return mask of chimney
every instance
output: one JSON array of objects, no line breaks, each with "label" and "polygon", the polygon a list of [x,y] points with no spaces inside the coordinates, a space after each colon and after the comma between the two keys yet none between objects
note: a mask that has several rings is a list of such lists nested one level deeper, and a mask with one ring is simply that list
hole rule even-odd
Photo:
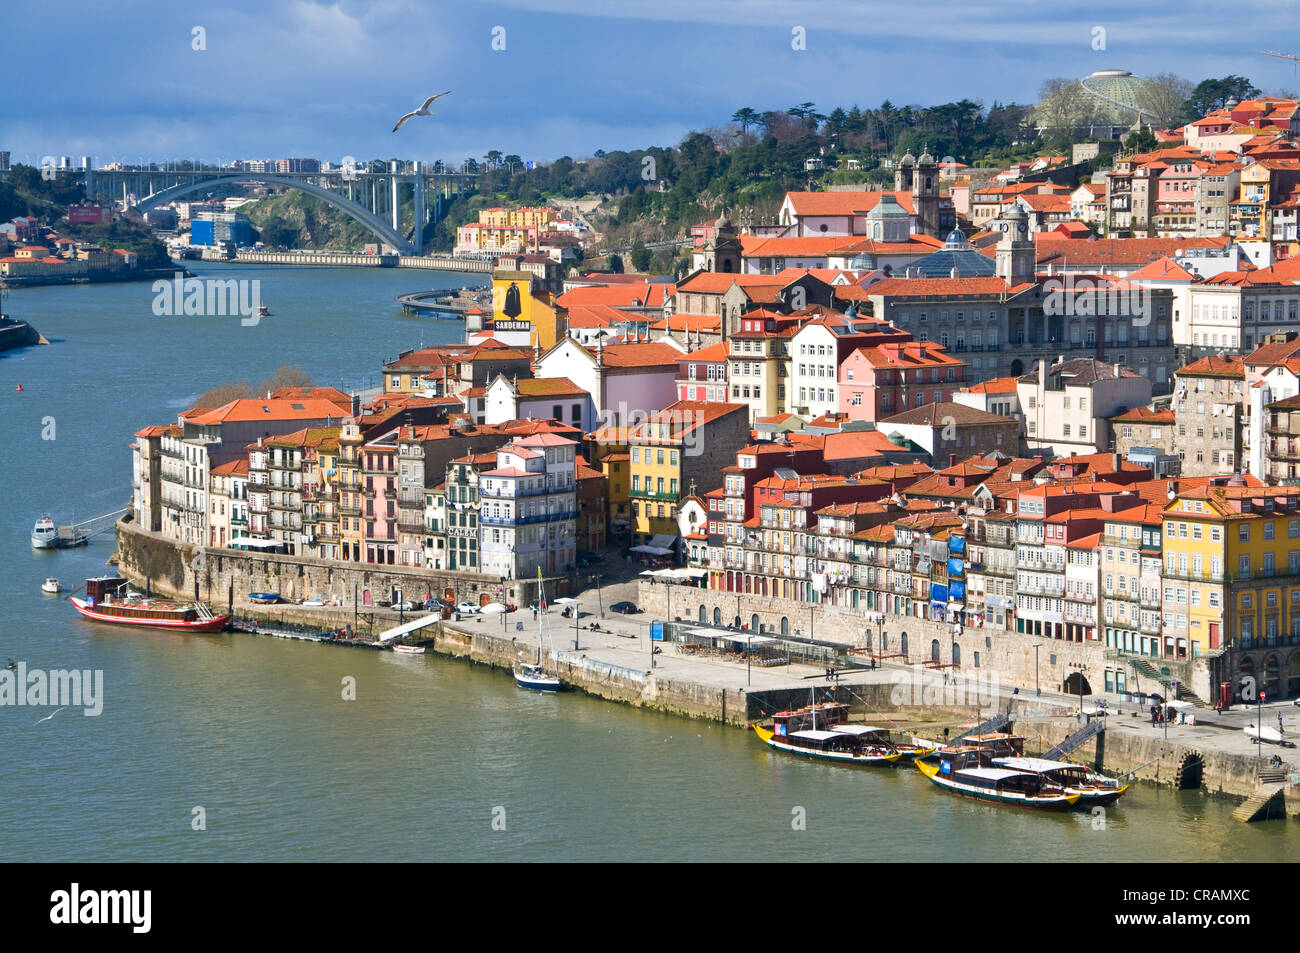
[{"label": "chimney", "polygon": [[1118,452],[1114,452],[1112,455],[1112,472],[1117,473],[1121,472],[1121,460]]},{"label": "chimney", "polygon": [[1114,374],[1117,380],[1119,379],[1121,374],[1121,365],[1118,361],[1114,365]]},{"label": "chimney", "polygon": [[951,467],[955,466],[956,462],[956,454],[950,452],[948,466]]}]

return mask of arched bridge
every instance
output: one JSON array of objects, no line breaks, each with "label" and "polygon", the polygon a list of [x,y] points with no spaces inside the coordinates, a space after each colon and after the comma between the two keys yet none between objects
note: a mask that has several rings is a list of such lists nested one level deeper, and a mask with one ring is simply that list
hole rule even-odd
[{"label": "arched bridge", "polygon": [[[141,170],[87,171],[85,184],[87,196],[109,195],[115,198],[136,194],[135,208],[142,213],[170,202],[224,183],[255,182],[298,189],[316,197],[353,218],[378,238],[404,255],[422,254],[425,229],[436,219],[443,192],[452,187],[473,186],[473,180],[464,176],[423,173],[417,169],[414,173],[330,172],[299,174],[211,171],[186,172]],[[412,187],[413,225],[404,234],[401,212],[402,186]],[[369,208],[349,196],[357,194],[370,200]],[[434,187],[433,202],[428,197],[431,181]],[[382,217],[380,211],[386,203],[388,218]]]}]

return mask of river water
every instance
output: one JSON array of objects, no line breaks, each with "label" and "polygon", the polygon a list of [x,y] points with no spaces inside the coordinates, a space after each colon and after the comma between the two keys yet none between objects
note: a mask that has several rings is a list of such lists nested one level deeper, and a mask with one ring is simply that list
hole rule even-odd
[{"label": "river water", "polygon": [[[1085,813],[1049,815],[972,803],[943,794],[912,769],[852,770],[772,754],[748,733],[565,694],[545,696],[519,692],[506,674],[457,662],[240,635],[174,636],[92,625],[38,585],[51,574],[70,588],[105,570],[111,538],[74,551],[36,552],[27,545],[30,526],[43,511],[63,520],[112,511],[130,497],[130,435],[145,425],[170,422],[203,390],[232,379],[260,380],[281,363],[301,364],[321,385],[374,386],[382,360],[404,348],[459,339],[460,325],[402,315],[392,298],[402,292],[481,283],[482,277],[415,271],[190,265],[200,276],[258,278],[273,316],[247,328],[237,318],[155,317],[148,283],[27,289],[10,294],[5,310],[34,324],[54,345],[0,355],[0,488],[0,657],[23,660],[29,668],[103,670],[103,712],[92,718],[71,707],[37,724],[54,709],[0,705],[0,841],[9,860],[723,860],[1154,861],[1283,860],[1298,836],[1286,826],[1234,823],[1229,803],[1137,785],[1100,819]],[[342,697],[348,679],[355,680],[355,701]]]}]

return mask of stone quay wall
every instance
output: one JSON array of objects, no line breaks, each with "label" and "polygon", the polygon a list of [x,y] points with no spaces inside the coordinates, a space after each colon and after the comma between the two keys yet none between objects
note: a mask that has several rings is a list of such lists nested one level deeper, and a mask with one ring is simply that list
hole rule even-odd
[{"label": "stone quay wall", "polygon": [[[404,598],[416,602],[423,601],[427,592],[439,597],[451,589],[454,600],[478,603],[485,593],[493,600],[526,605],[536,596],[536,580],[503,579],[495,576],[363,563],[353,563],[222,548],[189,546],[142,529],[132,521],[120,521],[117,525],[119,571],[142,586],[147,582],[151,591],[209,602],[214,609],[226,607],[232,592],[236,606],[245,601],[249,592],[278,592],[286,601],[319,598],[351,609],[355,602],[368,609],[381,600],[388,600],[394,588],[401,589]],[[571,577],[545,579],[548,594],[567,595],[575,585]]]},{"label": "stone quay wall", "polygon": [[[738,615],[743,625],[751,626],[755,614],[764,632],[781,633],[783,619],[790,635],[834,642],[882,656],[892,656],[889,661],[921,663],[932,659],[933,643],[937,640],[939,663],[967,677],[978,673],[1009,688],[1069,693],[1065,680],[1078,671],[1087,680],[1086,694],[1104,693],[1104,672],[1108,668],[1125,670],[1128,690],[1164,691],[1155,679],[1140,676],[1123,662],[1106,658],[1106,646],[1100,642],[1070,642],[991,628],[966,628],[958,634],[955,624],[825,604],[817,605],[775,597],[765,597],[642,580],[639,585],[637,604],[652,618],[700,622],[699,607],[704,606],[704,622],[711,624],[717,607],[723,625],[731,625]],[[1211,699],[1209,669],[1199,661],[1170,668],[1176,677],[1185,671],[1182,683],[1207,700]]]}]

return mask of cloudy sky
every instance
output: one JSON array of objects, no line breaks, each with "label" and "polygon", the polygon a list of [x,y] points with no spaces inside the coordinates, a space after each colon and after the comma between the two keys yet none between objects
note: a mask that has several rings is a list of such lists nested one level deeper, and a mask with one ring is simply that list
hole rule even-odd
[{"label": "cloudy sky", "polygon": [[[1142,0],[1075,2],[778,0],[460,0],[230,0],[220,3],[143,0],[65,0],[53,5],[0,0],[0,51],[9,67],[0,107],[0,149],[37,163],[42,155],[94,155],[100,162],[164,158],[389,157],[459,160],[495,149],[533,159],[675,143],[689,130],[724,123],[737,108],[781,109],[810,100],[824,113],[837,105],[928,104],[956,99],[1032,102],[1043,79],[1117,66],[1144,75],[1175,71],[1195,81],[1236,72],[1270,93],[1295,86],[1293,64],[1259,55],[1260,48],[1292,50],[1285,25],[1295,19],[1294,0],[1235,0],[1228,18],[1222,0],[1187,0],[1174,6]],[[454,91],[434,106],[437,114],[390,133],[396,118],[434,92]]]}]

